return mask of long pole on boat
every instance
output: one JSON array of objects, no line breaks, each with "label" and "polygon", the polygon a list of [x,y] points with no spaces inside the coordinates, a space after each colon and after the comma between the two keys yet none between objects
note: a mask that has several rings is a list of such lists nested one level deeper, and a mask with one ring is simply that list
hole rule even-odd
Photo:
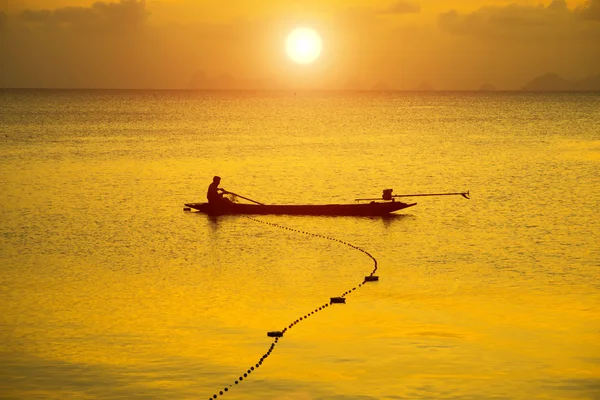
[{"label": "long pole on boat", "polygon": [[251,202],[255,203],[259,205],[264,205],[264,204],[246,197],[240,195],[229,191],[223,190],[224,193],[233,195],[235,196]]},{"label": "long pole on boat", "polygon": [[[390,198],[401,197],[414,197],[435,196],[439,196],[460,195],[466,199],[470,199],[469,195],[470,195],[469,191],[465,192],[443,193],[429,193],[411,194],[407,194],[391,195]],[[369,198],[367,199],[355,199],[355,201],[363,201],[378,200],[382,200],[382,198]]]},{"label": "long pole on boat", "polygon": [[460,195],[467,199],[471,199],[469,197],[469,191],[465,192],[447,193],[441,193],[421,194],[408,194],[396,195],[392,195],[392,197],[413,197],[432,196],[441,196],[456,195]]}]

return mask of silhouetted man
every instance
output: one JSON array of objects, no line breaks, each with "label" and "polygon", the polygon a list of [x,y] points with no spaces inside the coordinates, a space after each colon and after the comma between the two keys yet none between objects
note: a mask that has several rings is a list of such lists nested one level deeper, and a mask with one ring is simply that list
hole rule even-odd
[{"label": "silhouetted man", "polygon": [[218,187],[220,183],[221,179],[219,176],[213,176],[213,182],[208,186],[207,196],[208,202],[212,204],[222,203],[227,200],[223,198],[223,194],[228,192],[223,189]]}]

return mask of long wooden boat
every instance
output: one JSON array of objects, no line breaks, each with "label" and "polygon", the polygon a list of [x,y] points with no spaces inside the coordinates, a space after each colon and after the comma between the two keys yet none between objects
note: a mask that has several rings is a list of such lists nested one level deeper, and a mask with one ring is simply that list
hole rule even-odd
[{"label": "long wooden boat", "polygon": [[210,215],[243,214],[258,214],[263,215],[270,214],[283,215],[348,216],[383,216],[399,210],[414,206],[417,203],[405,203],[397,201],[378,202],[373,201],[369,203],[345,204],[300,205],[276,205],[256,204],[234,203],[213,204],[205,203],[191,203],[185,204],[185,206]]}]

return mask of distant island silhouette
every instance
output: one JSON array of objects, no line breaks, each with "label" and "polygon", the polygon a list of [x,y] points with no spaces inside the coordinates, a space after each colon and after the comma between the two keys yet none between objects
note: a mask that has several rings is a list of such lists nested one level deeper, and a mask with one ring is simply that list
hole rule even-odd
[{"label": "distant island silhouette", "polygon": [[547,73],[537,77],[523,86],[522,91],[532,91],[536,92],[545,91],[600,91],[600,75],[593,76],[577,81],[569,81],[557,74],[553,73]]},{"label": "distant island silhouette", "polygon": [[[239,79],[226,72],[210,78],[203,71],[198,70],[193,74],[185,89],[195,90],[298,90],[294,88],[288,87],[280,82],[274,77],[262,79]],[[600,74],[573,81],[566,79],[558,74],[549,72],[536,77],[518,89],[514,89],[511,91],[536,92],[585,91],[600,91]],[[350,77],[336,90],[355,91],[409,91],[426,92],[437,91],[429,82],[423,81],[411,89],[402,89],[396,88],[383,81],[378,81],[370,86],[364,84],[355,77]],[[493,83],[485,82],[476,90],[482,92],[491,92],[499,90]]]}]

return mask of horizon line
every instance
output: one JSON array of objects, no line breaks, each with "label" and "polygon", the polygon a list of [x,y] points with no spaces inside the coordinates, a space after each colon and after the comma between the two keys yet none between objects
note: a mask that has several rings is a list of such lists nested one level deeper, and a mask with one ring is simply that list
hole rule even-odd
[{"label": "horizon line", "polygon": [[541,90],[513,89],[495,89],[491,90],[469,89],[430,89],[426,90],[412,89],[325,89],[314,88],[286,89],[260,88],[253,89],[245,88],[141,88],[98,88],[90,87],[86,88],[70,87],[0,87],[0,91],[5,90],[78,90],[101,91],[173,91],[196,92],[347,92],[364,93],[368,92],[377,93],[394,93],[399,92],[422,93],[447,93],[451,92],[502,93],[510,92],[521,93],[583,93],[600,92],[600,90],[594,89]]}]

